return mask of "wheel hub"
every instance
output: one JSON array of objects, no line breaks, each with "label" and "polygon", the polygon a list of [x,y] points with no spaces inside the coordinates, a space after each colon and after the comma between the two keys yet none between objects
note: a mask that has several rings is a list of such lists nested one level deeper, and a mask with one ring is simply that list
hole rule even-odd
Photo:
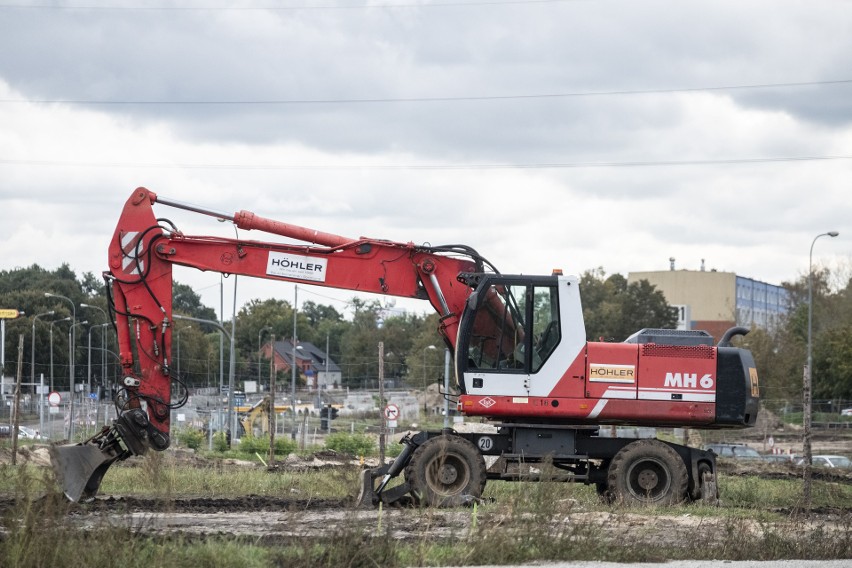
[{"label": "wheel hub", "polygon": [[628,472],[628,487],[630,492],[634,495],[643,499],[650,499],[655,500],[665,495],[671,484],[671,478],[664,464],[655,459],[647,459],[633,465]]},{"label": "wheel hub", "polygon": [[458,472],[455,467],[448,464],[444,464],[439,470],[438,474],[438,478],[441,483],[447,485],[454,483],[458,478]]},{"label": "wheel hub", "polygon": [[637,479],[637,483],[643,490],[647,491],[651,490],[658,485],[659,481],[659,477],[655,472],[648,470],[643,470],[639,475]]}]

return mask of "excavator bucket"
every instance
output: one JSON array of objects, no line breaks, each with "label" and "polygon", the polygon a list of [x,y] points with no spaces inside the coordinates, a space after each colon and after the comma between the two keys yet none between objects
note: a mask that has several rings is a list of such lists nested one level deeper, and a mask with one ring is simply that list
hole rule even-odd
[{"label": "excavator bucket", "polygon": [[109,450],[103,450],[97,445],[86,443],[70,445],[53,445],[50,449],[51,461],[63,491],[67,498],[73,502],[91,499],[96,495],[103,477],[111,464],[117,460],[121,455]]}]

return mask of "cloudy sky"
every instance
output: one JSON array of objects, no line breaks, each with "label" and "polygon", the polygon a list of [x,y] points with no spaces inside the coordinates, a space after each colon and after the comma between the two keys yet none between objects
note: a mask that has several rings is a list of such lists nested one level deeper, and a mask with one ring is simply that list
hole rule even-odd
[{"label": "cloudy sky", "polygon": [[[474,246],[504,273],[550,273],[555,266],[575,275],[601,266],[607,273],[668,269],[671,256],[679,269],[714,268],[777,284],[806,274],[812,238],[829,230],[841,231],[839,238],[818,241],[813,262],[846,268],[852,255],[852,7],[849,1],[529,0],[65,0],[0,0],[0,270],[37,264],[51,270],[66,262],[79,274],[105,270],[108,243],[123,205],[135,186],[146,186],[162,196],[219,211],[251,210],[263,216],[346,236]],[[233,236],[233,226],[166,208],[156,210],[186,233]],[[293,298],[293,285],[240,278],[238,306],[252,298]],[[219,307],[220,276],[178,268],[175,279],[193,286],[209,306]],[[344,308],[350,292],[300,287],[299,297]],[[230,311],[231,281],[225,281],[226,313]]]}]

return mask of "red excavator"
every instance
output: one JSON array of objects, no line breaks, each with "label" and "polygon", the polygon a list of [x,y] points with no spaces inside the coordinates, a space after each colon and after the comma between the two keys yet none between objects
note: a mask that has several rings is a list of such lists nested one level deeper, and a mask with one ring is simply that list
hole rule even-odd
[{"label": "red excavator", "polygon": [[[758,377],[751,353],[731,345],[732,337],[749,332],[740,326],[730,329],[717,345],[707,332],[643,328],[621,343],[586,341],[578,278],[557,273],[539,276],[503,275],[473,249],[463,245],[426,246],[364,237],[354,239],[272,220],[244,210],[231,215],[163,198],[144,188],[136,189],[126,203],[109,247],[109,270],[104,274],[116,325],[123,376],[115,399],[119,418],[84,443],[53,447],[53,459],[67,497],[74,501],[94,497],[110,464],[150,450],[164,451],[170,444],[170,411],[186,401],[185,389],[177,388],[171,356],[173,335],[172,266],[427,300],[440,315],[439,332],[453,355],[457,409],[463,416],[488,418],[494,427],[487,433],[466,433],[448,429],[410,433],[402,438],[403,449],[393,462],[363,473],[360,503],[367,505],[404,499],[435,506],[454,506],[480,498],[487,480],[535,480],[543,477],[594,484],[604,498],[638,504],[672,504],[686,500],[717,499],[715,454],[662,440],[601,436],[600,425],[717,429],[753,427],[758,410]],[[296,244],[184,234],[170,221],[154,215],[154,205],[173,207],[232,222],[239,228],[299,240]],[[404,473],[402,483],[389,482]]]}]

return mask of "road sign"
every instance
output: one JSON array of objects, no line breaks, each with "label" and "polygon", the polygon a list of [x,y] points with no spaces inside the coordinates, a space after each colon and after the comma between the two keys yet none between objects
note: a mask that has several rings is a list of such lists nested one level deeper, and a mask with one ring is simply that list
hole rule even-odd
[{"label": "road sign", "polygon": [[0,319],[15,319],[20,316],[20,312],[16,309],[0,309]]},{"label": "road sign", "polygon": [[394,404],[388,404],[385,409],[384,412],[386,419],[395,421],[399,416],[399,407]]},{"label": "road sign", "polygon": [[55,392],[51,392],[48,396],[48,401],[49,405],[54,407],[59,405],[61,401],[61,397],[59,393],[54,391]]}]

